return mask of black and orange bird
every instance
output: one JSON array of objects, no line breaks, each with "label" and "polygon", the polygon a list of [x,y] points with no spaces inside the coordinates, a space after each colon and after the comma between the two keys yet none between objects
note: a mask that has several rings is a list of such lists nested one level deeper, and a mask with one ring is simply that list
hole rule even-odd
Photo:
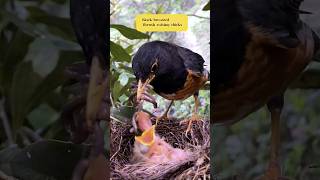
[{"label": "black and orange bird", "polygon": [[301,0],[216,0],[213,6],[213,52],[212,56],[213,60],[212,64],[213,70],[213,82],[212,115],[211,122],[215,124],[231,124],[239,121],[251,113],[266,105],[271,115],[271,160],[263,179],[278,179],[281,175],[278,156],[280,145],[280,117],[284,101],[284,95],[285,91],[292,81],[298,77],[309,63],[319,48],[319,37],[300,19],[299,15],[309,13],[300,9]]},{"label": "black and orange bird", "polygon": [[167,118],[167,114],[174,100],[183,100],[193,95],[195,100],[193,115],[186,121],[189,122],[186,132],[190,131],[193,120],[199,120],[198,111],[199,104],[198,95],[199,89],[205,84],[208,79],[208,72],[204,67],[204,59],[198,54],[188,49],[171,43],[160,41],[154,41],[152,42],[148,42],[144,44],[139,48],[132,61],[132,67],[138,83],[137,98],[138,102],[142,100],[146,91],[146,87],[150,84],[155,92],[166,99],[171,100],[170,105],[162,116],[157,118],[157,121],[163,118]]}]

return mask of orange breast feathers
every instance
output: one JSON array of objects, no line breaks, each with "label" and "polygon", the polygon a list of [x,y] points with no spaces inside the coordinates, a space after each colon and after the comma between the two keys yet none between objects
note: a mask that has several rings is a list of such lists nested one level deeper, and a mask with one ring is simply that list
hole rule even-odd
[{"label": "orange breast feathers", "polygon": [[168,94],[160,93],[161,96],[169,100],[182,100],[187,98],[194,94],[197,91],[202,87],[203,87],[208,80],[208,73],[205,69],[202,74],[196,73],[191,70],[187,69],[188,73],[185,84],[184,84],[183,88],[172,94]]},{"label": "orange breast feathers", "polygon": [[257,27],[249,26],[249,29],[252,35],[252,39],[246,47],[245,60],[239,70],[231,86],[221,91],[213,97],[213,123],[220,123],[224,124],[229,123],[233,123],[240,120],[249,114],[255,111],[267,103],[270,98],[283,92],[296,77],[301,73],[312,58],[314,44],[311,30],[307,26],[303,26],[297,34],[301,44],[294,48],[287,48],[278,43],[276,39],[272,37],[272,35],[264,32]]}]

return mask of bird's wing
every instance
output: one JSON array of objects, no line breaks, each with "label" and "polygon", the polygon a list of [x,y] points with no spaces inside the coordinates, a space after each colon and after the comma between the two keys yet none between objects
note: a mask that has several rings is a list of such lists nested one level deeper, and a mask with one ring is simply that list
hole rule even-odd
[{"label": "bird's wing", "polygon": [[212,92],[215,93],[217,88],[225,85],[232,80],[238,70],[243,62],[244,61],[245,47],[248,42],[250,38],[249,34],[244,25],[244,20],[238,7],[238,0],[217,0],[215,3],[214,15],[212,33],[211,32],[212,40],[212,47],[213,51],[211,55],[213,60],[211,64],[212,70],[215,73],[212,73],[212,79],[214,80],[213,87],[214,91]]},{"label": "bird's wing", "polygon": [[180,47],[176,49],[178,49],[178,53],[181,58],[183,61],[186,68],[192,71],[193,74],[197,76],[201,76],[204,69],[204,60],[201,55],[198,54],[186,48]]},{"label": "bird's wing", "polygon": [[107,19],[107,2],[104,0],[70,0],[70,13],[72,25],[75,32],[77,38],[84,52],[88,64],[92,64],[91,63],[93,56],[99,56],[100,61],[104,68],[108,69],[107,64]]},{"label": "bird's wing", "polygon": [[302,23],[299,18],[299,14],[307,12],[299,10],[299,8],[303,0],[259,0],[258,2],[254,2],[251,0],[239,0],[238,3],[238,7],[244,19],[245,23],[250,24],[250,26],[256,26],[260,28],[265,33],[272,36],[277,42],[279,47],[284,48],[295,48],[301,43],[297,36],[297,32],[301,29]]},{"label": "bird's wing", "polygon": [[232,87],[230,87],[221,91],[213,97],[213,123],[224,124],[237,122],[251,113],[257,110],[269,101],[274,96],[283,92],[288,86],[304,69],[313,57],[314,51],[314,43],[312,31],[306,24],[302,24],[302,28],[297,32],[297,36],[301,43],[295,48],[281,49],[276,46],[265,46],[264,41],[261,41],[262,35],[258,33],[253,33],[254,35],[260,37],[253,37],[251,42],[248,44],[246,54],[246,60],[238,71],[237,76]]}]

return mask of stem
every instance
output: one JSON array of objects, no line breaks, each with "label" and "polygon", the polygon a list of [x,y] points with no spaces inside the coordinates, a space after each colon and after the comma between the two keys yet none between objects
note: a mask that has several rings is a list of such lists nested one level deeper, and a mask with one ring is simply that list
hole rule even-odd
[{"label": "stem", "polygon": [[0,117],[2,121],[6,136],[7,136],[9,146],[15,145],[14,140],[11,129],[7,115],[5,111],[5,100],[3,97],[0,101]]},{"label": "stem", "polygon": [[209,17],[205,17],[194,14],[187,14],[187,16],[193,16],[198,18],[207,19],[209,20],[210,18]]},{"label": "stem", "polygon": [[21,130],[24,134],[30,138],[33,142],[37,142],[42,140],[42,137],[29,128],[27,127],[22,127]]}]

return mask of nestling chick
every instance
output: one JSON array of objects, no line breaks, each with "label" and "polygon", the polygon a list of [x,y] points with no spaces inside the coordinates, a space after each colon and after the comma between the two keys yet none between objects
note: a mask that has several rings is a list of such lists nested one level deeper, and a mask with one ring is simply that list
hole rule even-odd
[{"label": "nestling chick", "polygon": [[133,153],[132,162],[146,162],[159,163],[163,163],[171,161],[177,161],[185,159],[189,157],[189,152],[182,150],[183,149],[174,148],[158,135],[155,132],[155,125],[152,125],[151,120],[150,114],[143,112],[137,112],[136,114],[137,128],[143,132],[141,136],[136,136],[134,146]]}]

